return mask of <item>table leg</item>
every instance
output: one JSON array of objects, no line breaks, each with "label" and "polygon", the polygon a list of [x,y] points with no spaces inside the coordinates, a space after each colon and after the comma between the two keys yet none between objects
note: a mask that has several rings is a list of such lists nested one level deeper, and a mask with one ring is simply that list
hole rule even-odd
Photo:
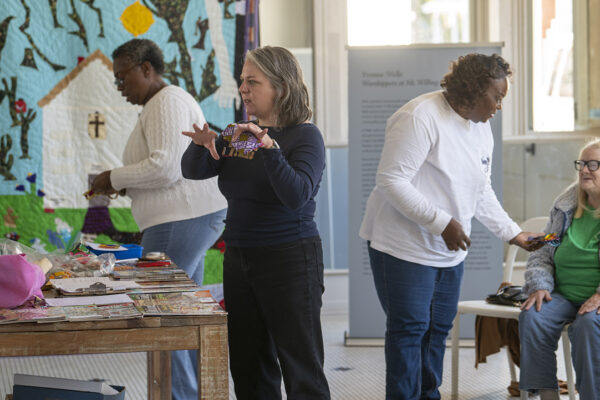
[{"label": "table leg", "polygon": [[170,351],[155,351],[153,352],[147,352],[148,396],[148,400],[172,400],[171,387],[171,362]]},{"label": "table leg", "polygon": [[200,339],[198,354],[198,400],[229,400],[228,358],[227,325],[208,325],[199,327],[199,341]]}]

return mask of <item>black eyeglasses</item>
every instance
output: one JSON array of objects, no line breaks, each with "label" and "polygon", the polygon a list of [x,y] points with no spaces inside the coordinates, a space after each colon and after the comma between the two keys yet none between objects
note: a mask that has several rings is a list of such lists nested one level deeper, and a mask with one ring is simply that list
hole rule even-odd
[{"label": "black eyeglasses", "polygon": [[121,74],[122,78],[115,78],[114,83],[117,87],[123,86],[126,75],[135,67],[139,66],[139,64],[136,64],[128,68],[123,71],[121,71]]},{"label": "black eyeglasses", "polygon": [[575,160],[574,163],[575,168],[577,171],[581,171],[586,166],[588,167],[589,171],[595,171],[599,169],[600,165],[600,161],[598,160],[590,160],[586,161],[582,160]]}]

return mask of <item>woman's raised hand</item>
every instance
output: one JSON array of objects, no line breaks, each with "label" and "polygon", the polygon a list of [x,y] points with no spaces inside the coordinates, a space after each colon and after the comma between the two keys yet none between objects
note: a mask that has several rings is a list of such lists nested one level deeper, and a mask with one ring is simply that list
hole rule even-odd
[{"label": "woman's raised hand", "polygon": [[269,149],[273,146],[273,141],[267,133],[268,132],[268,128],[261,129],[259,126],[253,123],[241,123],[236,125],[232,138],[232,142],[237,141],[240,135],[245,132],[248,132],[252,134],[262,143],[264,148]]},{"label": "woman's raised hand", "polygon": [[219,156],[217,152],[215,142],[218,134],[209,129],[208,123],[205,123],[201,129],[197,124],[193,124],[194,132],[184,131],[181,133],[184,135],[190,137],[195,144],[203,146],[208,149],[211,155],[215,160],[219,160]]}]

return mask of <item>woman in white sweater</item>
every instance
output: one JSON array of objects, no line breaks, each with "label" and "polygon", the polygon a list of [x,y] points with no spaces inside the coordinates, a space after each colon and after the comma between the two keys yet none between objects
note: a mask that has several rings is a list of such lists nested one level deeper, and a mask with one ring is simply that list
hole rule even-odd
[{"label": "woman in white sweater", "polygon": [[[162,52],[154,42],[146,39],[134,39],[121,45],[113,52],[115,84],[120,92],[130,103],[144,106],[137,123],[130,135],[123,156],[124,166],[103,172],[93,181],[92,190],[98,193],[125,193],[132,198],[132,213],[143,235],[142,240],[144,252],[163,251],[200,285],[203,277],[205,253],[220,235],[224,224],[226,201],[218,189],[216,178],[201,181],[184,179],[181,172],[180,162],[190,140],[180,133],[194,124],[201,126],[206,122],[202,110],[192,96],[177,86],[167,85],[161,76],[164,70],[164,62]],[[196,351],[181,351],[173,353],[172,362],[173,399],[197,398]]]}]

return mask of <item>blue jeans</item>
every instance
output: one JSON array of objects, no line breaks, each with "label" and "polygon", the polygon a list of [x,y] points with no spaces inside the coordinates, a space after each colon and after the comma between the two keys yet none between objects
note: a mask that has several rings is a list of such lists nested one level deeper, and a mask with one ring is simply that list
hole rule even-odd
[{"label": "blue jeans", "polygon": [[[207,251],[221,235],[224,224],[226,209],[214,213],[191,219],[166,223],[150,227],[144,230],[141,244],[144,248],[144,253],[155,251],[164,252],[198,284],[202,286],[204,270],[204,259]],[[172,388],[173,400],[180,400],[197,399],[197,350],[192,350],[171,351],[172,375]]]},{"label": "blue jeans", "polygon": [[219,211],[192,219],[171,222],[153,226],[144,230],[141,243],[144,254],[151,252],[165,252],[177,266],[183,269],[198,285],[202,287],[204,271],[204,260],[207,250],[212,246],[222,233],[226,212],[226,208]]},{"label": "blue jeans", "polygon": [[377,294],[386,316],[385,352],[386,366],[386,399],[440,399],[439,387],[442,381],[443,359],[446,347],[445,342],[457,311],[457,306],[464,267],[463,262],[453,267],[441,268],[422,265],[399,259],[369,247],[369,255]]},{"label": "blue jeans", "polygon": [[552,300],[543,304],[541,310],[537,312],[534,305],[530,310],[521,312],[519,320],[519,332],[521,343],[520,389],[531,391],[539,389],[551,389],[558,390],[556,352],[562,329],[566,323],[571,323],[568,332],[572,347],[572,355],[574,367],[576,374],[576,386],[581,399],[600,399],[600,315],[593,311],[582,315],[576,314],[582,303],[574,303],[566,299],[559,293],[555,292],[551,294]]}]

